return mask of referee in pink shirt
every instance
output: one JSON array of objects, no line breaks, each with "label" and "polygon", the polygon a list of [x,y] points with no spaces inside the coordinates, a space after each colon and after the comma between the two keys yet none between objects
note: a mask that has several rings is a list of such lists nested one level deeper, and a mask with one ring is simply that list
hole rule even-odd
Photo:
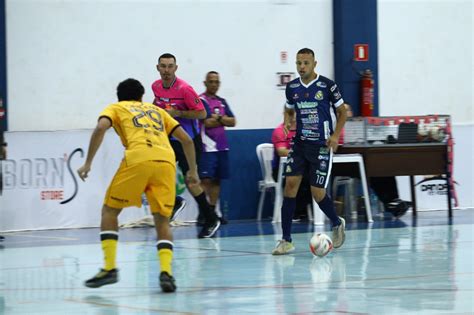
[{"label": "referee in pink shirt", "polygon": [[[152,89],[155,97],[153,103],[158,106],[164,109],[173,117],[177,120],[193,140],[196,151],[196,157],[198,161],[202,147],[202,142],[200,136],[198,120],[206,118],[206,111],[201,100],[192,87],[183,80],[176,77],[175,73],[178,69],[175,56],[169,53],[165,53],[159,57],[156,68],[160,74],[161,78],[152,84]],[[205,223],[202,229],[198,235],[199,238],[208,238],[213,236],[220,226],[220,221],[214,211],[212,212],[201,185],[193,185],[192,187],[186,186],[195,199],[198,205],[200,214],[205,219]],[[170,142],[174,150],[179,166],[185,175],[189,168],[180,142],[171,137]],[[176,198],[175,207],[172,215],[171,220],[175,219],[177,215],[184,207],[184,200],[180,197]]]}]

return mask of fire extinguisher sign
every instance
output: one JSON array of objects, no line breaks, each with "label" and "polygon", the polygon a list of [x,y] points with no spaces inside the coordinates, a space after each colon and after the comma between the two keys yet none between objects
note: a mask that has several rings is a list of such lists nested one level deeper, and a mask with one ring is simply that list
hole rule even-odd
[{"label": "fire extinguisher sign", "polygon": [[354,61],[368,61],[369,59],[369,45],[367,44],[355,44],[354,47]]}]

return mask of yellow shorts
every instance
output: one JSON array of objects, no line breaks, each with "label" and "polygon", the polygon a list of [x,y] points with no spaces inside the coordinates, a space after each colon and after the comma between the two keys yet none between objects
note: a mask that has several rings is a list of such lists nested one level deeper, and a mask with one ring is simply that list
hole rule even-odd
[{"label": "yellow shorts", "polygon": [[142,203],[141,195],[145,192],[150,206],[151,212],[160,214],[167,217],[171,216],[175,200],[175,193],[176,169],[175,164],[163,161],[147,161],[128,166],[122,161],[108,189],[104,200],[104,204],[110,207],[119,209],[131,206],[141,207]]}]

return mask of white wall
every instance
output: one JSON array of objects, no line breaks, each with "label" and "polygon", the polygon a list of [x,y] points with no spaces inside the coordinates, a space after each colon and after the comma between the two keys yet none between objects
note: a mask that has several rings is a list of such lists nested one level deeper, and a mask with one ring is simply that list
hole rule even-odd
[{"label": "white wall", "polygon": [[472,20],[473,0],[378,0],[378,33],[380,93],[380,115],[400,115],[451,114],[453,123],[474,123],[473,104],[473,61],[472,57],[473,31]]},{"label": "white wall", "polygon": [[[222,82],[221,95],[227,98],[238,119],[238,129],[272,128],[281,121],[284,92],[276,88],[276,71],[294,71],[294,59],[297,50],[306,46],[315,49],[319,63],[318,71],[333,78],[332,0],[306,1],[289,0],[231,1],[201,1],[139,0],[135,1],[87,0],[64,1],[54,0],[6,0],[7,29],[9,125],[10,131],[72,129],[93,127],[100,110],[115,99],[115,90],[117,83],[128,77],[139,79],[146,88],[145,101],[153,100],[150,84],[159,77],[155,67],[157,57],[166,51],[176,54],[179,67],[177,75],[191,83],[199,93],[203,91],[202,81],[207,70],[220,71]],[[289,51],[288,62],[283,65],[280,60],[280,51]]]},{"label": "white wall", "polygon": [[[454,155],[454,178],[458,184],[456,188],[460,207],[472,207],[474,203],[472,191],[474,186],[474,171],[472,165],[474,158],[473,147],[474,143],[473,58],[473,27],[472,23],[473,7],[473,0],[378,0],[379,97],[380,103],[380,115],[406,115],[447,114],[452,116],[453,128],[453,136],[455,140]],[[426,192],[417,192],[421,200],[420,209],[446,209],[445,196],[431,195]],[[398,178],[401,198],[410,199],[408,182],[408,178]]]}]

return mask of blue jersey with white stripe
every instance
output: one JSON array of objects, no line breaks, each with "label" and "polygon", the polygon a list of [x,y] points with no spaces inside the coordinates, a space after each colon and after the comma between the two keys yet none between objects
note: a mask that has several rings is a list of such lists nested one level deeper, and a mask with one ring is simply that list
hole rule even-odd
[{"label": "blue jersey with white stripe", "polygon": [[342,96],[336,84],[331,80],[323,76],[319,75],[312,81],[308,84],[304,84],[299,77],[286,85],[286,107],[295,110],[296,114],[297,129],[295,138],[306,142],[325,144],[327,140],[334,131],[336,124],[336,108],[344,104]]}]

